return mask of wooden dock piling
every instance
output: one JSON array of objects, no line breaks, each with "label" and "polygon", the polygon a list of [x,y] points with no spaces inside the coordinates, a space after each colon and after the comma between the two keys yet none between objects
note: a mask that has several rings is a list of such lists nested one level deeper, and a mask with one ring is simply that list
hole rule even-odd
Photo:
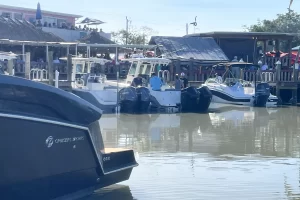
[{"label": "wooden dock piling", "polygon": [[31,71],[30,66],[31,68],[30,63],[30,52],[26,52],[25,57],[25,68],[24,73],[25,71],[25,77],[26,79],[30,79],[30,69]]},{"label": "wooden dock piling", "polygon": [[7,72],[10,74],[8,75],[13,75],[13,68],[14,68],[13,64],[13,60],[11,59],[12,60],[8,60],[7,65]]},{"label": "wooden dock piling", "polygon": [[53,51],[49,51],[48,54],[48,61],[47,59],[48,67],[48,73],[49,81],[49,85],[53,86],[54,84],[54,75],[53,60]]}]

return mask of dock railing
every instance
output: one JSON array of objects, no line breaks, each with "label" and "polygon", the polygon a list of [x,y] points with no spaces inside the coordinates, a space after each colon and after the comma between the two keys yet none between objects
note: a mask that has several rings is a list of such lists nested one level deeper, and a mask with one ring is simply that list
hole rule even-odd
[{"label": "dock railing", "polygon": [[[247,81],[254,81],[255,79],[255,75],[257,76],[257,80],[259,81],[272,83],[281,82],[295,82],[295,81],[300,83],[300,74],[298,70],[295,70],[295,73],[296,79],[294,79],[294,70],[292,69],[282,69],[279,71],[275,70],[266,70],[262,71],[258,70],[259,71],[251,70],[241,70],[240,77],[238,78],[240,78]],[[193,72],[192,76],[194,79],[189,81],[196,82],[205,82],[209,76],[213,76],[213,78],[216,72],[219,76],[223,76],[225,72],[225,70],[221,70],[215,71],[212,75],[211,70],[202,70],[201,72],[197,71]]]}]

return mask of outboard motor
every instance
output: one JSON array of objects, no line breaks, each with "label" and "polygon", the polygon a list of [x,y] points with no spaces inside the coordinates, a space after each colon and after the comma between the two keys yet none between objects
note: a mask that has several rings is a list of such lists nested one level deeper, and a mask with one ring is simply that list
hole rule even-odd
[{"label": "outboard motor", "polygon": [[197,90],[199,93],[199,99],[197,109],[198,112],[203,112],[207,111],[210,105],[212,98],[212,94],[208,87],[207,86],[203,86],[197,89]]},{"label": "outboard motor", "polygon": [[254,106],[261,107],[265,107],[267,102],[270,95],[270,87],[268,83],[260,83],[258,84],[257,85],[255,91],[254,102]]},{"label": "outboard motor", "polygon": [[136,107],[134,108],[136,108],[135,112],[144,112],[148,110],[150,103],[150,92],[148,88],[144,87],[136,87],[138,88],[134,88],[136,89],[137,99]]},{"label": "outboard motor", "polygon": [[186,88],[185,88],[181,90],[181,99],[182,111],[195,111],[195,110],[198,105],[199,92],[197,91],[195,87],[191,86]]},{"label": "outboard motor", "polygon": [[120,108],[120,112],[130,113],[134,112],[136,103],[137,103],[137,93],[134,87],[126,87],[128,88],[124,88],[119,91]]}]

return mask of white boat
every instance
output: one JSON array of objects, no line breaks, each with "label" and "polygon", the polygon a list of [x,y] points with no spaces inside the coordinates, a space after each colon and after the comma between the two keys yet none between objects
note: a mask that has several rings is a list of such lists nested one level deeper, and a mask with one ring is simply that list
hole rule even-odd
[{"label": "white boat", "polygon": [[223,83],[222,81],[222,77],[219,76],[215,78],[210,78],[206,80],[206,81],[203,85],[207,86],[210,90],[211,91],[213,96],[212,98],[212,102],[217,103],[221,103],[238,105],[257,106],[266,106],[266,104],[270,95],[270,89],[268,84],[266,83],[261,83],[257,84],[257,89],[256,93],[249,93],[245,92],[245,89],[240,80],[232,78],[227,78]]},{"label": "white boat", "polygon": [[[182,90],[176,90],[168,84],[170,81],[170,72],[167,70],[158,70],[158,66],[165,66],[169,64],[171,60],[164,58],[159,58],[155,57],[147,58],[139,56],[133,56],[133,58],[127,59],[122,60],[125,61],[129,61],[131,64],[127,77],[126,82],[117,84],[119,87],[128,88],[131,84],[134,78],[140,74],[142,75],[144,84],[148,89],[150,93],[150,108],[157,110],[166,111],[176,112],[180,110],[180,109],[188,111],[195,111],[202,112],[207,110],[211,101],[211,94],[207,87],[202,87],[197,89],[193,87],[189,87]],[[162,79],[163,83],[160,91],[155,91],[151,89],[149,82],[152,72],[157,72],[158,77]],[[116,81],[106,81],[110,85],[116,85]],[[121,99],[121,105],[125,99]]]},{"label": "white boat", "polygon": [[[114,112],[117,106],[117,97],[118,93],[117,88],[109,86],[106,82],[106,76],[103,74],[98,74],[98,75],[91,73],[91,68],[96,64],[104,65],[106,63],[111,61],[101,58],[93,58],[95,57],[88,58],[76,57],[72,57],[72,62],[73,66],[72,78],[73,82],[72,87],[72,93],[73,93],[100,108],[104,112]],[[60,58],[60,60],[67,61],[67,58]]]}]

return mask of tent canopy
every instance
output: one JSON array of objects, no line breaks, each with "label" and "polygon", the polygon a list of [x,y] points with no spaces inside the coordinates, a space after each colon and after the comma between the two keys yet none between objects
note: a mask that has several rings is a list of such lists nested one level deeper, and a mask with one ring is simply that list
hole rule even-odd
[{"label": "tent canopy", "polygon": [[94,19],[86,17],[87,18],[82,19],[75,23],[77,23],[77,24],[92,25],[99,25],[104,23],[106,23],[102,21],[97,19]]}]

